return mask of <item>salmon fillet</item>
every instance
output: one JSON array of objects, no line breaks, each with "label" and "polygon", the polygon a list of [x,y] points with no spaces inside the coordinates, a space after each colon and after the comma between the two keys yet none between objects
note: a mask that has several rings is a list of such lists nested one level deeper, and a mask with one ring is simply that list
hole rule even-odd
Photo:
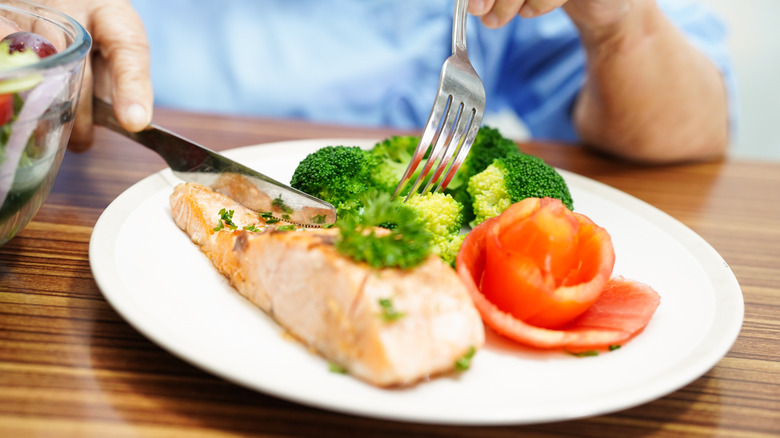
[{"label": "salmon fillet", "polygon": [[[466,288],[453,269],[434,255],[414,269],[375,269],[339,254],[334,246],[339,230],[310,228],[293,231],[280,231],[277,224],[268,224],[254,211],[206,187],[185,182],[176,187],[170,198],[172,216],[179,227],[185,231],[220,272],[226,276],[237,291],[262,309],[286,330],[330,361],[343,367],[352,375],[378,386],[408,385],[433,375],[452,371],[457,360],[484,343],[484,327]],[[227,226],[215,232],[221,221],[219,211],[232,210],[236,230]],[[395,319],[386,317],[383,300],[403,315]],[[254,226],[256,231],[243,230],[244,226]]]}]

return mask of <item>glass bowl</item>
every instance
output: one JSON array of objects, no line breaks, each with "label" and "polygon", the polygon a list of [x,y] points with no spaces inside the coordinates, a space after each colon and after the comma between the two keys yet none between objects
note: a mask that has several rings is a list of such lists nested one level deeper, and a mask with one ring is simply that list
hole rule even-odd
[{"label": "glass bowl", "polygon": [[48,39],[58,52],[25,66],[0,68],[0,100],[12,98],[13,105],[7,106],[12,115],[0,127],[0,246],[20,232],[37,212],[50,192],[70,136],[79,96],[86,57],[90,50],[92,41],[86,30],[73,19],[58,11],[22,0],[2,0],[0,4],[0,39],[6,36],[8,29],[15,25],[23,31],[33,32]]}]

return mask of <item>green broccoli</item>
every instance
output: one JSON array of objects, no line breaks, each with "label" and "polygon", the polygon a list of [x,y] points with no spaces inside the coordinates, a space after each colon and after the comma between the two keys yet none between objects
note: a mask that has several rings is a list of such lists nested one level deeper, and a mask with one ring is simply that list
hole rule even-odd
[{"label": "green broccoli", "polygon": [[[371,182],[373,186],[385,192],[393,194],[400,180],[407,168],[412,158],[420,140],[418,136],[391,136],[375,145],[370,151],[376,162],[376,166],[371,176]],[[418,168],[418,170],[409,184],[403,194],[407,193],[419,172],[422,168]]]},{"label": "green broccoli", "polygon": [[522,153],[508,156],[494,160],[484,171],[475,175],[469,180],[467,190],[473,200],[473,207],[475,214],[475,219],[470,223],[473,227],[487,219],[501,213],[513,203],[529,197],[550,197],[560,199],[569,209],[573,210],[573,202],[568,186],[560,174],[551,166],[538,157]]},{"label": "green broccoli", "polygon": [[368,151],[356,146],[326,146],[310,154],[300,162],[295,170],[291,180],[291,186],[297,189],[331,203],[336,208],[338,217],[359,212],[363,206],[357,196],[367,191],[371,186],[371,176],[376,166],[376,161],[373,155]]},{"label": "green broccoli", "polygon": [[[428,258],[432,250],[432,236],[415,210],[398,200],[392,200],[390,194],[372,190],[359,196],[359,202],[365,207],[360,214],[351,214],[337,220],[336,224],[340,232],[340,237],[335,244],[336,249],[341,253],[359,262],[365,262],[375,268],[396,268],[407,269],[418,265]],[[384,224],[394,224],[384,231],[378,227]]]},{"label": "green broccoli", "polygon": [[431,234],[433,239],[432,246],[432,252],[437,255],[450,265],[454,264],[456,256],[463,238],[460,234],[462,219],[463,206],[451,196],[440,192],[434,193],[428,193],[421,195],[415,195],[410,197],[405,204],[413,209]]},{"label": "green broccoli", "polygon": [[472,221],[475,217],[472,207],[473,203],[467,189],[467,185],[470,178],[484,170],[497,158],[501,158],[506,156],[520,154],[517,143],[513,140],[503,137],[498,130],[487,126],[481,127],[467,156],[457,173],[449,183],[445,192],[450,194],[464,206],[463,217],[463,226]]}]

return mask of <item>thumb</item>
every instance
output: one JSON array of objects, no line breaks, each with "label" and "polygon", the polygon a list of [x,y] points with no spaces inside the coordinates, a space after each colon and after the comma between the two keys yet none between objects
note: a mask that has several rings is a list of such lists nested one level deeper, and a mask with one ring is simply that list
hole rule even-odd
[{"label": "thumb", "polygon": [[99,59],[94,60],[95,95],[102,97],[110,96],[117,119],[123,127],[129,131],[136,132],[148,126],[151,121],[153,106],[153,93],[150,75],[150,60],[148,40],[141,20],[129,2],[112,2],[94,10],[90,21],[93,23],[93,37]]}]

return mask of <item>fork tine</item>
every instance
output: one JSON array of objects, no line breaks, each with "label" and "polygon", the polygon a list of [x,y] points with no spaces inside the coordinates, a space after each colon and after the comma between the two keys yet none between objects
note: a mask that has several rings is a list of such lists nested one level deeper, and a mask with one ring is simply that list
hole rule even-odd
[{"label": "fork tine", "polygon": [[434,146],[422,170],[416,179],[406,198],[407,201],[413,192],[414,194],[421,184],[426,178],[435,164],[441,161],[442,157],[446,152],[449,145],[449,141],[461,110],[461,103],[456,109],[453,101],[452,96],[448,96],[448,105],[443,119],[441,125],[438,129]]},{"label": "fork tine", "polygon": [[[437,134],[441,119],[450,103],[450,96],[439,91],[433,106],[422,135],[412,158],[396,188],[393,195],[393,200],[397,197],[408,183],[414,173],[422,160],[425,154],[433,143],[438,140]],[[434,152],[435,151],[431,151],[431,156]]]},{"label": "fork tine", "polygon": [[[465,30],[468,0],[456,0],[453,18],[452,55],[444,61],[440,77],[436,100],[414,155],[396,189],[393,199],[405,189],[424,157],[424,153],[430,148],[430,152],[423,168],[409,190],[405,200],[417,191],[422,182],[427,181],[421,193],[427,193],[432,186],[434,191],[445,189],[465,159],[473,143],[480,125],[485,105],[485,89],[479,77],[468,59]],[[433,175],[429,177],[430,171],[436,165]]]},{"label": "fork tine", "polygon": [[447,147],[433,175],[428,181],[421,193],[427,193],[431,187],[435,185],[434,192],[438,190],[442,181],[441,177],[447,175],[450,171],[445,169],[451,169],[453,164],[452,159],[457,156],[462,147],[465,134],[473,117],[473,108],[470,112],[466,109],[465,105],[462,101],[459,105],[458,120],[450,138],[449,136]]},{"label": "fork tine", "polygon": [[443,191],[457,172],[465,159],[475,139],[481,124],[482,116],[482,112],[477,110],[476,108],[472,108],[469,120],[463,126],[468,126],[466,134],[454,160],[448,169],[446,173],[439,183],[434,189],[434,191]]}]

